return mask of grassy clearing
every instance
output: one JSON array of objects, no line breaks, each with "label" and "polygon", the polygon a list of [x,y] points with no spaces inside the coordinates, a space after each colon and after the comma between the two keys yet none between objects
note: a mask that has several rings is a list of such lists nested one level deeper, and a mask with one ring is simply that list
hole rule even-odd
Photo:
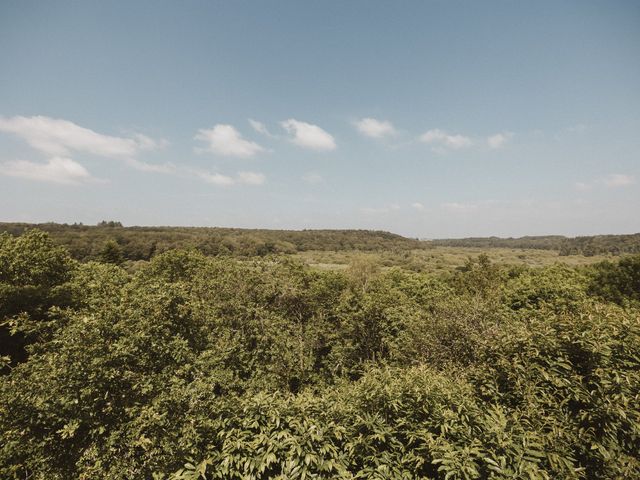
[{"label": "grassy clearing", "polygon": [[414,250],[402,252],[384,251],[368,253],[363,252],[341,251],[337,252],[317,251],[301,252],[293,255],[312,267],[323,270],[341,270],[345,268],[357,257],[366,257],[380,264],[383,268],[400,267],[416,271],[433,273],[440,272],[448,272],[464,265],[469,258],[474,258],[482,254],[487,255],[493,263],[499,264],[524,265],[535,267],[541,267],[559,263],[575,266],[586,265],[599,262],[610,257],[604,256],[584,256],[580,255],[560,256],[556,250],[493,248],[489,249],[468,247],[434,247],[426,250]]}]

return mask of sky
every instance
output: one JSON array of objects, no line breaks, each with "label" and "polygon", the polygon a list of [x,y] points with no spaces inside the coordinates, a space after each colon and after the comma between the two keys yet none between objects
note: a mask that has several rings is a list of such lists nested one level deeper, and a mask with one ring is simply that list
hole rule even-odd
[{"label": "sky", "polygon": [[125,1],[0,1],[0,221],[86,223],[113,220],[129,225],[213,226],[286,229],[345,228],[385,230],[417,238],[562,234],[566,236],[640,232],[640,2],[634,1],[356,1]]}]

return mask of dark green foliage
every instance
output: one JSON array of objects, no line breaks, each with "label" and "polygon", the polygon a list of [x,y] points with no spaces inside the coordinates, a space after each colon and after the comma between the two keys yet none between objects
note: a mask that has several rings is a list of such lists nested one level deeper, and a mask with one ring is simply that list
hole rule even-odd
[{"label": "dark green foliage", "polygon": [[605,235],[578,237],[563,240],[560,250],[560,255],[568,255],[581,254],[587,256],[601,254],[619,255],[624,253],[635,254],[640,253],[640,234],[632,234],[630,235]]},{"label": "dark green foliage", "polygon": [[636,255],[623,258],[617,263],[614,263],[605,261],[594,266],[594,269],[589,287],[590,293],[601,297],[606,300],[621,304],[628,302],[640,302],[640,255]]},{"label": "dark green foliage", "polygon": [[109,263],[118,265],[122,263],[124,259],[122,249],[118,243],[114,240],[109,240],[104,243],[103,247],[99,253],[99,261],[103,263]]},{"label": "dark green foliage", "polygon": [[441,239],[429,241],[431,244],[442,246],[487,248],[507,248],[530,249],[558,250],[568,238],[557,235],[551,236],[527,236],[519,238],[480,237],[476,237],[457,239]]},{"label": "dark green foliage", "polygon": [[479,388],[480,397],[486,402],[496,402],[507,408],[520,422],[537,432],[537,437],[546,456],[546,470],[552,473],[551,478],[636,478],[640,473],[640,411],[637,406],[640,390],[640,320],[637,312],[628,313],[610,305],[597,305],[586,302],[575,312],[558,313],[545,308],[530,312],[520,321],[506,324],[484,351],[481,366],[470,374],[471,381]]},{"label": "dark green foliage", "polygon": [[588,278],[583,272],[563,265],[558,264],[551,267],[536,269],[521,269],[509,272],[510,278],[501,285],[502,294],[504,303],[514,310],[537,308],[544,306],[553,306],[560,309],[564,309],[583,302],[586,298]]},{"label": "dark green foliage", "polygon": [[220,228],[172,227],[123,227],[120,222],[104,221],[95,226],[76,224],[71,225],[50,223],[40,224],[0,223],[0,231],[18,235],[31,228],[37,228],[47,232],[56,243],[65,246],[73,257],[79,260],[100,260],[106,242],[113,240],[118,244],[125,260],[148,260],[157,253],[179,248],[184,249],[194,248],[207,255],[244,257],[265,256],[271,254],[285,254],[312,250],[335,251],[369,251],[392,250],[404,251],[428,247],[423,242],[382,231],[350,230],[308,230],[296,231]]},{"label": "dark green foliage", "polygon": [[107,221],[103,220],[103,221],[98,222],[97,226],[102,227],[123,227],[122,223],[118,221]]},{"label": "dark green foliage", "polygon": [[[407,267],[411,269],[410,251],[428,249],[436,246],[556,250],[561,255],[618,255],[640,253],[640,234],[622,235],[605,235],[569,238],[561,236],[530,236],[518,238],[500,238],[496,237],[434,240],[421,241],[382,231],[348,230],[308,230],[296,231],[220,228],[172,227],[124,227],[118,221],[102,221],[95,225],[46,223],[42,224],[0,223],[0,230],[17,236],[29,229],[37,228],[48,233],[57,244],[65,246],[73,258],[84,261],[99,259],[101,251],[107,241],[115,240],[121,248],[124,260],[149,260],[153,255],[169,250],[195,248],[206,255],[221,256],[249,257],[310,251],[359,251],[368,252],[391,251],[407,255]],[[413,268],[420,269],[417,263]]]},{"label": "dark green foliage", "polygon": [[[227,255],[208,257],[196,250],[164,252],[128,271],[113,263],[75,264],[41,232],[31,232],[21,237],[0,236],[0,263],[5,313],[17,330],[30,337],[26,361],[12,366],[0,380],[0,479],[260,479],[333,478],[358,479],[636,479],[640,474],[640,312],[631,300],[611,304],[613,290],[632,300],[635,259],[582,271],[558,265],[542,269],[498,267],[480,256],[452,275],[437,277],[400,269],[381,270],[376,262],[359,258],[345,273],[316,271],[280,255],[240,260]],[[20,286],[35,286],[45,292],[36,303]]]},{"label": "dark green foliage", "polygon": [[518,238],[501,238],[495,237],[433,240],[428,243],[437,246],[469,247],[486,248],[506,248],[529,249],[558,250],[560,255],[583,255],[588,256],[608,254],[615,255],[640,253],[640,233],[626,235],[600,235],[569,238],[561,236],[529,236]]},{"label": "dark green foliage", "polygon": [[501,283],[503,273],[497,265],[492,265],[487,255],[482,254],[476,259],[469,259],[464,266],[458,270],[458,274],[453,277],[453,283],[458,291],[463,294],[474,295],[479,295],[484,297],[492,295],[496,293]]},{"label": "dark green foliage", "polygon": [[49,307],[68,305],[71,301],[66,283],[69,279],[75,266],[65,249],[54,245],[47,234],[36,230],[29,230],[19,237],[13,237],[5,233],[0,234],[0,356],[9,356],[13,363],[26,359],[25,345],[35,339],[40,328],[46,323],[50,316]]}]

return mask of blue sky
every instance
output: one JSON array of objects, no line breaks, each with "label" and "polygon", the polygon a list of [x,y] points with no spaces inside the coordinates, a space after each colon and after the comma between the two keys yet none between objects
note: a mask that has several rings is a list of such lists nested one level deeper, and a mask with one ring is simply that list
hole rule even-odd
[{"label": "blue sky", "polygon": [[129,225],[181,225],[280,228],[371,228],[424,238],[500,235],[631,233],[640,229],[640,3],[632,1],[526,1],[314,2],[256,1],[0,2],[0,221],[46,221],[95,223],[106,218]]}]

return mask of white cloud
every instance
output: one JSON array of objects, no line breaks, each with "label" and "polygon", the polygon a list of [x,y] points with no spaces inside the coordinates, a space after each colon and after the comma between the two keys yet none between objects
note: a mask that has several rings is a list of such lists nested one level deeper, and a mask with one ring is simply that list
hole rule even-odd
[{"label": "white cloud", "polygon": [[223,175],[218,173],[202,172],[197,172],[196,175],[203,180],[208,183],[220,186],[229,186],[235,184],[235,182],[233,178],[229,176]]},{"label": "white cloud", "polygon": [[444,209],[451,212],[455,212],[464,213],[471,212],[477,209],[479,207],[474,204],[469,204],[454,202],[444,203],[440,206]]},{"label": "white cloud", "polygon": [[195,149],[200,152],[208,152],[224,156],[233,156],[243,158],[251,157],[265,150],[261,145],[251,141],[245,140],[237,130],[231,125],[218,124],[210,129],[200,129],[194,139],[202,141],[209,145],[205,146],[207,147]]},{"label": "white cloud", "polygon": [[240,184],[251,185],[261,185],[266,182],[266,178],[264,174],[256,172],[244,171],[240,172],[234,177],[217,173],[195,170],[190,170],[189,172],[199,178],[208,183],[220,186],[231,186]]},{"label": "white cloud", "polygon": [[635,184],[635,179],[632,175],[622,174],[610,174],[603,179],[604,184],[608,187],[613,188],[628,186],[634,184]]},{"label": "white cloud", "polygon": [[140,161],[134,158],[130,158],[125,160],[128,165],[140,171],[147,172],[151,172],[167,174],[172,174],[178,171],[177,167],[173,163],[156,164]]},{"label": "white cloud", "polygon": [[308,172],[302,176],[302,180],[310,184],[318,184],[323,182],[324,180],[323,176],[316,172]]},{"label": "white cloud", "polygon": [[128,138],[104,135],[66,120],[40,116],[25,117],[21,116],[15,116],[10,118],[0,117],[0,131],[13,134],[21,138],[34,148],[51,156],[62,156],[67,155],[72,151],[88,153],[108,157],[132,157],[141,151],[161,148],[167,144],[165,140],[157,141],[140,134],[135,134],[132,138]]},{"label": "white cloud", "polygon": [[512,134],[508,132],[504,132],[502,133],[498,133],[494,135],[487,137],[487,145],[492,149],[498,149],[503,147],[509,140],[512,136]]},{"label": "white cloud", "polygon": [[261,122],[253,119],[248,119],[248,121],[252,128],[257,132],[271,138],[275,138],[275,135],[271,134],[264,123]]},{"label": "white cloud", "polygon": [[[42,116],[34,116],[30,117],[18,116],[7,118],[0,116],[0,131],[12,134],[24,140],[33,148],[54,158],[46,164],[32,164],[37,166],[50,165],[55,171],[59,172],[63,164],[59,162],[60,158],[75,152],[96,155],[109,158],[115,158],[124,161],[133,168],[143,171],[150,171],[164,173],[174,173],[175,167],[170,164],[151,164],[137,160],[136,156],[141,152],[160,149],[167,146],[168,142],[164,139],[156,140],[142,134],[135,133],[129,138],[106,135],[98,133],[90,129],[82,127],[70,121]],[[77,162],[67,159],[76,165],[82,167]]]},{"label": "white cloud", "polygon": [[574,183],[574,188],[578,191],[586,192],[598,187],[618,188],[625,187],[635,184],[636,180],[633,175],[623,174],[610,174],[595,180],[588,183],[579,181]]},{"label": "white cloud", "polygon": [[446,148],[451,149],[459,149],[469,147],[473,144],[472,140],[468,137],[458,134],[451,134],[439,129],[433,129],[426,132],[419,137],[419,140],[423,142],[431,145],[438,149]]},{"label": "white cloud", "polygon": [[373,118],[364,118],[354,122],[354,124],[360,133],[371,138],[381,138],[389,135],[393,135],[397,132],[391,122],[378,120]]},{"label": "white cloud", "polygon": [[265,183],[266,179],[265,175],[261,173],[247,171],[243,171],[238,173],[237,182],[250,185],[261,185]]},{"label": "white cloud", "polygon": [[73,185],[93,181],[97,181],[82,165],[69,158],[55,157],[50,159],[45,163],[40,163],[22,160],[10,161],[4,163],[0,163],[0,174],[8,176],[52,183]]},{"label": "white cloud", "polygon": [[156,150],[160,149],[165,148],[170,144],[168,140],[164,139],[156,140],[149,137],[139,133],[133,134],[133,136],[140,150]]},{"label": "white cloud", "polygon": [[422,203],[418,202],[415,202],[411,204],[411,207],[418,210],[422,210],[424,209],[424,205]]},{"label": "white cloud", "polygon": [[336,144],[333,136],[318,126],[293,119],[289,119],[280,123],[280,124],[287,132],[293,135],[292,142],[297,145],[302,147],[320,151],[330,151],[336,149]]}]

